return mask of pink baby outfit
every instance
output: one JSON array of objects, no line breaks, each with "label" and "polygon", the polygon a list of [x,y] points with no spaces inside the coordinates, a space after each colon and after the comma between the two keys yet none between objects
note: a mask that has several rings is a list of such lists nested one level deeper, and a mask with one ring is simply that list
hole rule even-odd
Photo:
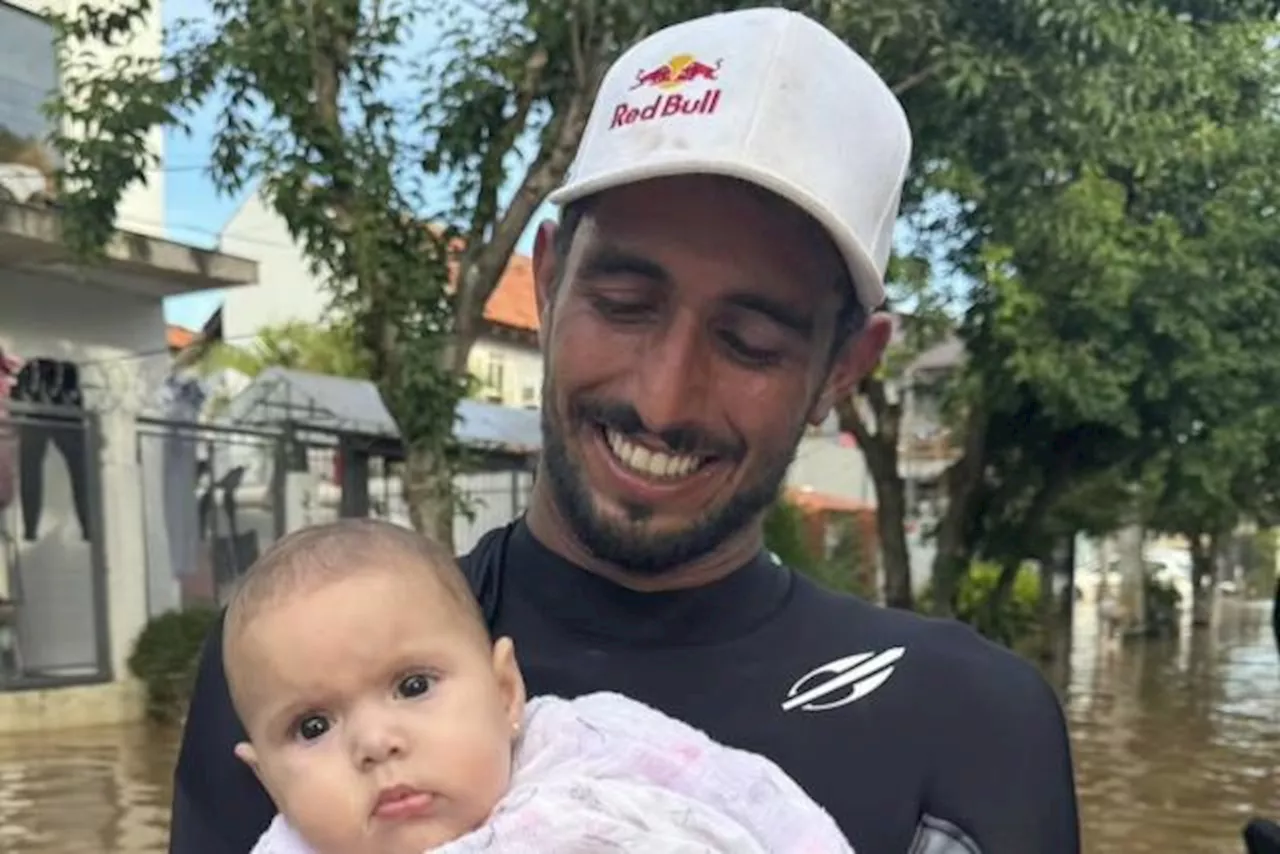
[{"label": "pink baby outfit", "polygon": [[[481,828],[436,850],[432,854],[580,854],[606,851],[673,854],[854,854],[832,818],[773,763],[761,756],[718,744],[699,731],[638,702],[612,693],[595,693],[571,701],[542,696],[530,701],[510,789]],[[282,817],[277,817],[251,854],[314,854]]]}]

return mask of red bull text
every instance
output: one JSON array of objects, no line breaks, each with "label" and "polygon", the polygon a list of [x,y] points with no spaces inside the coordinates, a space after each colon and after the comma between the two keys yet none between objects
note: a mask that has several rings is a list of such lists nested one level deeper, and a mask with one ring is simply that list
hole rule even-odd
[{"label": "red bull text", "polygon": [[692,82],[703,81],[712,82],[717,80],[722,61],[718,60],[712,65],[702,62],[689,54],[675,56],[662,66],[638,71],[631,89],[655,88],[661,91],[651,103],[639,106],[624,102],[617,105],[610,125],[611,129],[660,118],[682,114],[690,115],[715,113],[722,91],[717,88],[706,90],[696,97],[672,91]]}]

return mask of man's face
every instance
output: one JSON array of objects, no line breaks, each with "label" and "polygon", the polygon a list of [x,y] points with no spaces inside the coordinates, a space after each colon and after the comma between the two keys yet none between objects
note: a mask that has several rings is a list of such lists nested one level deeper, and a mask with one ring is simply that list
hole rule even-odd
[{"label": "man's face", "polygon": [[865,333],[845,347],[834,347],[838,314],[848,295],[841,289],[843,262],[818,225],[765,192],[724,178],[684,177],[655,180],[600,194],[578,226],[566,258],[557,258],[545,229],[534,252],[546,369],[543,407],[545,472],[557,506],[578,540],[597,557],[632,573],[657,575],[702,557],[749,527],[778,495],[806,422],[819,422],[878,357],[887,336]]}]

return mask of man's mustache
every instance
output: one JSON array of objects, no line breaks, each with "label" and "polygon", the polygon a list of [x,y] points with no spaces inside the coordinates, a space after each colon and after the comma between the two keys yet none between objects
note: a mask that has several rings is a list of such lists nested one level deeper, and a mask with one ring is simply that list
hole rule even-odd
[{"label": "man's mustache", "polygon": [[616,431],[626,436],[650,436],[658,438],[674,453],[739,461],[746,453],[741,443],[711,435],[695,425],[676,425],[657,430],[647,427],[636,409],[625,402],[594,399],[578,399],[571,403],[570,417],[579,422],[591,422]]}]

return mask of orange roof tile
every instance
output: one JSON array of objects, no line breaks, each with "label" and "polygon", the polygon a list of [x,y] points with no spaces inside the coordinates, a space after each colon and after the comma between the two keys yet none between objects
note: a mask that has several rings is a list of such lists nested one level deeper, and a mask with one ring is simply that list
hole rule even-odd
[{"label": "orange roof tile", "polygon": [[853,513],[875,511],[875,506],[869,503],[849,498],[817,492],[809,488],[797,488],[793,487],[786,490],[786,498],[801,509],[809,512],[820,511],[849,512]]},{"label": "orange roof tile", "polygon": [[536,332],[540,325],[536,306],[535,289],[531,258],[523,255],[513,255],[502,277],[485,306],[484,317],[489,322],[516,329]]},{"label": "orange roof tile", "polygon": [[174,350],[180,350],[184,349],[192,343],[197,337],[197,333],[190,329],[178,325],[170,324],[166,326],[166,340],[168,348]]}]

